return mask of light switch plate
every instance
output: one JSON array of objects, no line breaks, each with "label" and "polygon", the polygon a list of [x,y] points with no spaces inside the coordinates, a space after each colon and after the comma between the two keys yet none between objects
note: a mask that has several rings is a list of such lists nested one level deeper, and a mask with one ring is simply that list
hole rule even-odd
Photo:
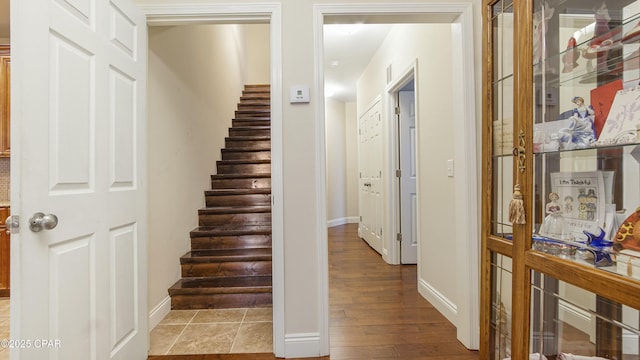
[{"label": "light switch plate", "polygon": [[309,93],[309,86],[303,85],[297,85],[295,86],[291,86],[290,95],[290,103],[308,103],[310,102]]}]

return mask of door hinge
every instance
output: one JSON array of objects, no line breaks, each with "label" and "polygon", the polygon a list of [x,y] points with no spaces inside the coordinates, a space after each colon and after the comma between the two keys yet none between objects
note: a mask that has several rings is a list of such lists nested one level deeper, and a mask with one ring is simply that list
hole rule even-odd
[{"label": "door hinge", "polygon": [[400,107],[397,107],[396,105],[395,110],[395,115],[400,115]]},{"label": "door hinge", "polygon": [[362,216],[359,216],[359,221],[362,222]]},{"label": "door hinge", "polygon": [[401,177],[401,171],[402,170],[398,169],[396,171],[396,177],[399,178]]},{"label": "door hinge", "polygon": [[396,240],[399,242],[403,241],[402,240],[402,235],[401,233],[397,233]]}]

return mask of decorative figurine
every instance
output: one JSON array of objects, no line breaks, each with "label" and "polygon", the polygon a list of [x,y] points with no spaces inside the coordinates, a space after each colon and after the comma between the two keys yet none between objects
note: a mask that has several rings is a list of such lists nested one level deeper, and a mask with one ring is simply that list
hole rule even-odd
[{"label": "decorative figurine", "polygon": [[595,111],[591,105],[586,105],[582,97],[577,96],[572,99],[572,101],[576,106],[570,119],[572,120],[569,128],[560,129],[559,134],[560,145],[563,150],[582,149],[589,147],[596,141],[594,126],[594,117]]},{"label": "decorative figurine", "polygon": [[563,215],[562,207],[558,201],[559,197],[557,193],[551,192],[549,195],[550,202],[547,203],[545,208],[547,215],[543,221],[542,225],[539,231],[539,234],[549,238],[561,240],[573,240],[573,236],[572,236],[568,226],[564,219]]},{"label": "decorative figurine", "polygon": [[[584,230],[583,232],[587,237],[586,244],[591,248],[587,250],[593,254],[594,267],[598,267],[611,266],[613,262],[608,250],[610,250],[614,242],[604,239],[605,231],[600,227],[600,232],[597,236]],[[603,249],[601,251],[596,249]]]}]

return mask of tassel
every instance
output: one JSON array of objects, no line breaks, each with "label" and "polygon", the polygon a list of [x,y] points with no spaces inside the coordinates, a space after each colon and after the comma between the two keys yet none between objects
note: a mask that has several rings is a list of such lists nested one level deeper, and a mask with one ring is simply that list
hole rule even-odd
[{"label": "tassel", "polygon": [[509,208],[509,221],[515,224],[526,224],[525,215],[524,204],[523,200],[523,196],[520,191],[520,185],[516,184],[514,187],[514,191],[512,200],[510,201]]}]

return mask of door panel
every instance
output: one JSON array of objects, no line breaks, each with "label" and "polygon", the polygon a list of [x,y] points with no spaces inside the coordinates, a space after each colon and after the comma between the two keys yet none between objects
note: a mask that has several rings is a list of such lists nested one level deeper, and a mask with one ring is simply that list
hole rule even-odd
[{"label": "door panel", "polygon": [[[13,81],[12,118],[14,145],[12,160],[12,202],[12,212],[21,216],[23,231],[12,236],[14,272],[11,277],[19,283],[16,295],[11,300],[12,322],[12,338],[57,340],[60,346],[12,349],[11,359],[147,359],[146,264],[146,190],[144,178],[146,137],[145,93],[146,85],[146,20],[130,0],[12,0]],[[58,227],[40,232],[29,231],[27,220],[36,212],[51,213],[58,216]]]},{"label": "door panel", "polygon": [[359,120],[359,153],[360,187],[360,214],[361,218],[359,230],[360,236],[373,248],[379,253],[383,252],[382,229],[383,216],[382,193],[382,161],[383,157],[382,128],[382,123],[380,111],[380,104],[378,100]]},{"label": "door panel", "polygon": [[417,195],[416,186],[417,172],[416,149],[417,149],[415,102],[415,91],[401,91],[398,93],[400,111],[399,120],[400,170],[401,168],[400,189],[401,214],[400,229],[402,234],[401,251],[401,263],[406,264],[417,264]]}]

